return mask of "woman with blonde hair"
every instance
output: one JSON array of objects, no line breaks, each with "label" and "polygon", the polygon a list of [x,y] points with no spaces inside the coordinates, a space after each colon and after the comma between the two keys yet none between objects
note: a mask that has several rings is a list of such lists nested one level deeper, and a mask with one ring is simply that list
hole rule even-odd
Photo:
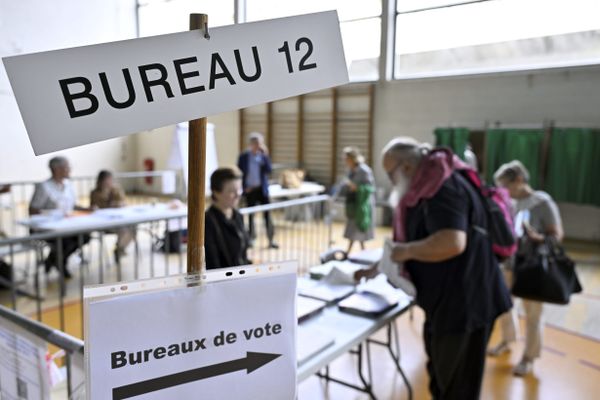
[{"label": "woman with blonde hair", "polygon": [[375,203],[374,198],[374,178],[371,168],[365,164],[364,158],[356,147],[345,147],[343,151],[348,172],[341,190],[341,195],[345,195],[346,200],[345,207],[347,220],[344,235],[345,238],[349,240],[348,253],[350,252],[356,240],[360,243],[361,249],[365,248],[364,242],[374,238],[374,207]]},{"label": "woman with blonde hair", "polygon": [[[507,189],[511,197],[515,200],[516,222],[516,229],[522,231],[520,242],[520,250],[530,242],[543,243],[546,236],[550,236],[560,242],[564,235],[561,219],[558,207],[550,195],[542,191],[536,191],[529,185],[529,173],[525,166],[517,159],[501,166],[495,174],[494,178],[497,184]],[[523,307],[525,311],[526,329],[525,348],[524,353],[518,365],[513,369],[513,373],[518,376],[524,376],[532,372],[534,360],[540,357],[542,345],[543,314],[543,302],[523,299]],[[510,350],[510,342],[515,340],[514,318],[509,313],[500,317],[502,336],[501,342],[487,353],[491,355],[498,355]],[[509,287],[512,283],[512,272],[509,268],[505,273]]]}]

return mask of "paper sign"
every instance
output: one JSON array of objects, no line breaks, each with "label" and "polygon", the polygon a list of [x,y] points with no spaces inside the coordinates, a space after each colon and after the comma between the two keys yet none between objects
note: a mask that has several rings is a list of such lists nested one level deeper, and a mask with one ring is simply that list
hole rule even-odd
[{"label": "paper sign", "polygon": [[320,13],[213,28],[210,32],[211,37],[208,41],[199,30],[40,53],[8,57],[3,60],[35,154],[41,154],[125,135],[344,84],[349,82],[336,10]]},{"label": "paper sign", "polygon": [[[239,269],[211,270],[206,275],[224,275],[229,270],[237,278],[208,283],[202,285],[90,300],[86,305],[86,337],[88,398],[93,400],[148,399],[271,399],[292,400],[296,398],[296,324],[295,301],[296,284],[295,264],[290,262],[286,273],[268,272],[281,266],[248,266],[248,275],[263,267],[265,276],[250,275],[240,279]],[[130,286],[121,283],[117,288]]]},{"label": "paper sign", "polygon": [[[171,147],[171,151],[168,163],[168,167],[174,169],[182,171],[186,191],[188,187],[188,155],[189,145],[188,122],[183,122],[176,125]],[[205,193],[210,194],[210,176],[219,167],[217,152],[215,133],[215,125],[208,122],[206,130],[206,155],[205,172],[207,178],[205,182]]]},{"label": "paper sign", "polygon": [[50,392],[48,371],[45,359],[47,345],[43,340],[31,334],[8,320],[0,318],[0,399],[7,399],[50,400]]}]

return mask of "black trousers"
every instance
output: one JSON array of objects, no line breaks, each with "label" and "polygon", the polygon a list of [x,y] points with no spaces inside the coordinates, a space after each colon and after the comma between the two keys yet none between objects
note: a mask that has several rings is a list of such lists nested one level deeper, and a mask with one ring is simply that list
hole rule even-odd
[{"label": "black trousers", "polygon": [[[251,207],[259,205],[269,204],[270,202],[269,197],[264,195],[261,187],[257,187],[252,189],[244,194],[247,206]],[[270,244],[272,243],[274,238],[275,233],[273,224],[270,215],[271,214],[267,211],[263,213],[264,221],[267,232],[267,236]],[[248,226],[249,226],[249,234],[252,239],[255,239],[256,237],[254,222],[254,214],[250,214]]]},{"label": "black trousers", "polygon": [[[66,262],[69,256],[73,254],[77,250],[79,246],[79,240],[78,236],[70,236],[68,237],[63,237],[61,240],[61,244],[62,262],[66,271]],[[46,265],[48,269],[52,267],[58,267],[60,263],[58,256],[58,240],[49,240],[48,242],[51,250],[46,260]],[[90,238],[90,234],[82,234],[82,244],[85,244],[89,242]]]},{"label": "black trousers", "polygon": [[493,323],[471,332],[454,334],[436,334],[432,332],[426,320],[424,327],[424,335],[425,347],[428,357],[427,368],[430,378],[430,392],[434,400],[475,400],[479,399],[485,364],[487,344],[493,327]]}]

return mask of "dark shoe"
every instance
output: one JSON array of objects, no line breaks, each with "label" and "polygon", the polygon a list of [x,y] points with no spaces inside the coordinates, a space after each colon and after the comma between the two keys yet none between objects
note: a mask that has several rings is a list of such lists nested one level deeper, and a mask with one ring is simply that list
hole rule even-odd
[{"label": "dark shoe", "polygon": [[48,258],[46,258],[44,262],[45,272],[47,275],[54,266],[54,264],[52,260]]},{"label": "dark shoe", "polygon": [[271,242],[269,245],[269,249],[279,249],[279,245],[275,242]]}]

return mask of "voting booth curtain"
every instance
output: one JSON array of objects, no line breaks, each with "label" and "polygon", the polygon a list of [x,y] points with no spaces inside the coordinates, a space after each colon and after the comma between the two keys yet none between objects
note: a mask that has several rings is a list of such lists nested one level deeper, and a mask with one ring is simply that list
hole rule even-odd
[{"label": "voting booth curtain", "polygon": [[487,182],[493,182],[493,175],[502,164],[515,160],[520,160],[530,172],[530,184],[535,189],[540,189],[541,175],[541,161],[542,145],[544,137],[544,131],[541,129],[489,129],[486,133],[486,166],[485,177]]},{"label": "voting booth curtain", "polygon": [[549,159],[545,190],[557,201],[600,206],[600,183],[597,177],[600,170],[600,129],[560,128],[555,128],[551,135],[549,150]]},{"label": "voting booth curtain", "polygon": [[436,139],[436,146],[445,146],[451,148],[462,160],[466,160],[464,156],[469,140],[470,131],[466,128],[437,128],[434,132]]}]

